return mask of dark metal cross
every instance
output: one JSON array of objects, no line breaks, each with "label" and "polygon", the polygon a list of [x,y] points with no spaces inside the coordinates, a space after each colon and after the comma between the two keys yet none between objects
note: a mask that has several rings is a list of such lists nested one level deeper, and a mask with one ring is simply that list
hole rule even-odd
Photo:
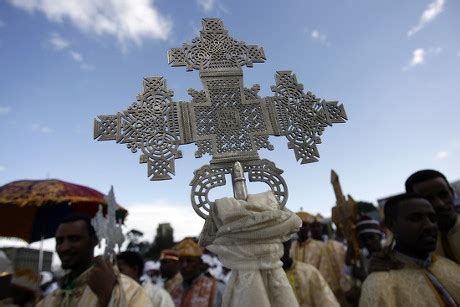
[{"label": "dark metal cross", "polygon": [[288,147],[294,151],[296,159],[303,163],[316,162],[319,157],[317,145],[321,143],[320,137],[325,128],[335,123],[344,123],[347,118],[344,108],[335,101],[321,100],[309,92],[304,93],[302,84],[298,83],[295,75],[288,71],[278,71],[275,76],[276,84],[270,88],[276,95],[264,98],[258,96],[259,85],[244,88],[242,66],[252,67],[254,63],[263,63],[265,59],[264,50],[260,47],[239,42],[229,36],[220,19],[203,19],[201,35],[179,48],[172,48],[168,54],[169,63],[174,67],[185,66],[187,71],[199,70],[203,86],[203,91],[189,90],[192,102],[176,102],[172,100],[173,92],[167,89],[165,80],[161,77],[144,77],[144,91],[128,109],[115,115],[97,116],[94,126],[94,138],[100,140],[113,140],[128,146],[132,152],[141,151],[140,163],[147,163],[149,177],[153,180],[170,179],[175,173],[174,160],[181,157],[178,145],[194,143],[198,146],[194,156],[199,157],[206,153],[212,156],[211,163],[196,170],[192,183],[192,204],[199,216],[206,217],[210,204],[208,193],[213,187],[225,185],[225,175],[231,173],[235,162],[240,161],[250,181],[259,181],[267,183],[284,206],[287,199],[287,187],[279,169],[270,161],[260,158],[257,151],[262,148],[274,150],[267,137],[271,135],[288,137]]}]

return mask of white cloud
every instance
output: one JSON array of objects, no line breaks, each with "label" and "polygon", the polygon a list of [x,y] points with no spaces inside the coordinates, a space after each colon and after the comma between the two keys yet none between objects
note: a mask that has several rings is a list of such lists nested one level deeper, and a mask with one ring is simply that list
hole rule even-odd
[{"label": "white cloud", "polygon": [[432,55],[438,55],[442,52],[442,48],[438,46],[439,47],[431,47],[427,49],[422,48],[418,48],[413,51],[412,53],[412,57],[410,61],[407,65],[403,67],[403,71],[407,71],[410,68],[421,65],[425,64],[426,62],[427,57],[431,56]]},{"label": "white cloud", "polygon": [[75,51],[72,50],[69,52],[73,60],[75,60],[77,62],[81,63],[83,62],[83,58],[81,54]]},{"label": "white cloud", "polygon": [[0,172],[2,172],[6,170],[6,167],[2,165],[0,165]]},{"label": "white cloud", "polygon": [[204,224],[204,220],[195,213],[190,205],[182,205],[172,204],[164,200],[160,200],[150,203],[139,203],[126,206],[129,213],[125,222],[126,230],[137,229],[144,233],[144,239],[147,240],[152,241],[156,232],[156,229],[159,223],[167,223],[169,222],[174,229],[174,239],[177,241],[187,236],[198,236]]},{"label": "white cloud", "polygon": [[62,50],[68,48],[70,45],[70,43],[59,35],[58,33],[52,33],[49,39],[49,42],[54,49],[57,50]]},{"label": "white cloud", "polygon": [[81,53],[78,52],[74,50],[69,50],[69,54],[74,61],[80,64],[80,68],[83,70],[90,71],[92,71],[96,68],[92,65],[87,63],[86,62],[81,54]]},{"label": "white cloud", "polygon": [[32,128],[32,131],[41,133],[46,134],[48,134],[52,132],[53,130],[47,126],[38,124],[33,124],[31,128]]},{"label": "white cloud", "polygon": [[95,67],[85,62],[83,57],[81,53],[76,51],[72,48],[70,48],[71,46],[70,42],[57,33],[52,33],[48,41],[54,50],[59,51],[68,50],[68,53],[72,59],[76,62],[80,64],[80,68],[84,70],[91,71],[95,69]]},{"label": "white cloud", "polygon": [[215,0],[197,0],[197,3],[200,8],[205,12],[209,12],[214,9],[215,4]]},{"label": "white cloud", "polygon": [[450,154],[450,152],[448,151],[440,151],[436,153],[436,159],[441,160],[443,160],[447,158]]},{"label": "white cloud", "polygon": [[133,42],[138,45],[141,45],[144,39],[161,39],[163,40],[168,39],[172,31],[172,20],[160,13],[151,0],[139,0],[135,1],[117,0],[67,0],[63,1],[47,0],[8,0],[11,4],[21,9],[31,12],[37,11],[43,13],[51,21],[60,23],[64,21],[68,21],[82,31],[99,35],[107,35],[115,37],[124,49],[128,42]]},{"label": "white cloud", "polygon": [[311,38],[317,41],[325,43],[327,40],[327,36],[324,34],[315,29],[310,34]]},{"label": "white cloud", "polygon": [[425,61],[426,52],[423,48],[419,48],[415,50],[414,50],[412,55],[412,59],[409,65],[412,66],[420,65],[424,63]]},{"label": "white cloud", "polygon": [[11,107],[7,106],[1,106],[0,104],[0,115],[7,114],[11,112]]},{"label": "white cloud", "polygon": [[457,56],[459,56],[460,58],[460,50],[458,53],[457,51]]},{"label": "white cloud", "polygon": [[[199,7],[203,12],[208,13],[212,11],[213,11],[213,15],[218,18],[221,14],[221,13],[225,14],[229,14],[229,13],[228,9],[224,6],[220,0],[196,0],[196,2]],[[201,26],[200,29],[201,31]]]},{"label": "white cloud", "polygon": [[413,26],[408,32],[407,34],[409,37],[420,31],[427,24],[435,19],[444,9],[445,0],[434,0],[433,2],[429,4],[422,14],[417,25]]}]

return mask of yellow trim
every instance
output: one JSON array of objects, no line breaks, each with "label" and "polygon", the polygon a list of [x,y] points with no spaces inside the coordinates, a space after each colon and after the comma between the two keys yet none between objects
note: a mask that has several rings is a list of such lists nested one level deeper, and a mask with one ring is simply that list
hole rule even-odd
[{"label": "yellow trim", "polygon": [[18,206],[23,207],[27,205],[34,206],[38,206],[38,207],[50,202],[54,202],[58,203],[65,202],[93,202],[97,203],[106,204],[105,202],[101,201],[101,198],[89,197],[72,196],[52,197],[45,197],[47,198],[31,196],[33,197],[21,198],[20,200],[16,200],[0,199],[0,205],[13,204]]}]

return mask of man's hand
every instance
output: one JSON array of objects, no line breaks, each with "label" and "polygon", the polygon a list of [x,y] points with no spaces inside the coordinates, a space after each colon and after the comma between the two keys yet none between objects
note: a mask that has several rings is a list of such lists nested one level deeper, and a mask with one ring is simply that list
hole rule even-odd
[{"label": "man's hand", "polygon": [[109,260],[101,256],[99,256],[94,259],[95,264],[89,273],[88,280],[88,284],[90,288],[96,295],[98,299],[99,306],[103,307],[107,306],[110,300],[112,293],[112,291],[116,283],[117,279],[111,263]]}]

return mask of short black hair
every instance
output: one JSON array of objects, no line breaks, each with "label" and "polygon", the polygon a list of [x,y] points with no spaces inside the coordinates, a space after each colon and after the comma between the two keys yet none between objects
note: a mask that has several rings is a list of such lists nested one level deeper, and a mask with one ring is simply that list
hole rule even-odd
[{"label": "short black hair", "polygon": [[91,218],[87,214],[81,213],[72,213],[63,218],[59,224],[69,223],[77,221],[84,221],[90,237],[93,237],[97,239],[97,236],[94,228],[91,223]]},{"label": "short black hair", "polygon": [[418,194],[414,193],[404,193],[397,195],[390,198],[385,202],[384,209],[384,224],[388,226],[389,225],[390,225],[392,221],[395,221],[399,212],[399,206],[401,202],[412,199],[424,199],[428,201],[426,198]]},{"label": "short black hair", "polygon": [[131,251],[126,251],[119,253],[117,256],[117,260],[122,260],[130,267],[137,267],[139,277],[142,276],[144,269],[144,260],[142,256],[137,252]]},{"label": "short black hair", "polygon": [[447,184],[450,188],[450,184],[445,176],[445,175],[438,171],[429,169],[424,169],[426,170],[421,170],[416,172],[409,176],[405,183],[405,188],[407,193],[413,193],[414,191],[414,186],[419,183],[425,181],[437,178],[442,178]]}]

